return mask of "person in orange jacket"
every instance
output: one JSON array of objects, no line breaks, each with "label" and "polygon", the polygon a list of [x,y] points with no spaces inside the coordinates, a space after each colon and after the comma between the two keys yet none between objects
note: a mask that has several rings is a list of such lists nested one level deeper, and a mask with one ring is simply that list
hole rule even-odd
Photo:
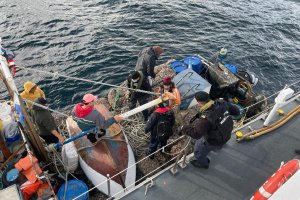
[{"label": "person in orange jacket", "polygon": [[179,90],[177,89],[175,84],[170,76],[166,76],[168,77],[163,78],[163,85],[161,89],[163,90],[163,94],[164,92],[169,98],[169,106],[172,110],[176,109],[180,110],[179,109],[181,103],[181,99]]},{"label": "person in orange jacket", "polygon": [[[26,99],[34,102],[37,98],[46,98],[44,92],[34,83],[30,81],[28,81],[24,83],[24,91],[19,95],[24,99]],[[30,109],[32,108],[32,103],[28,102],[26,102],[27,107]]]}]

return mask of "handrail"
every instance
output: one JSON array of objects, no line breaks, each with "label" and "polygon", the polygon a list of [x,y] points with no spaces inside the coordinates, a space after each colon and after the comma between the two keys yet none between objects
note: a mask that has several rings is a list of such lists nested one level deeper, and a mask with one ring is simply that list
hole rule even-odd
[{"label": "handrail", "polygon": [[[165,146],[159,149],[145,157],[140,160],[139,161],[124,169],[118,173],[112,176],[108,179],[98,184],[87,191],[81,194],[75,198],[74,199],[74,200],[79,198],[84,195],[96,188],[104,184],[109,180],[111,180],[117,176],[121,174],[131,168],[135,166],[143,161],[148,158],[160,151],[164,149],[166,147],[184,138],[185,137],[187,136],[184,135],[180,137],[171,142]],[[172,160],[178,156],[179,154],[172,159],[170,160]],[[170,162],[169,160],[167,163]],[[152,173],[151,171],[149,174]],[[137,182],[136,180],[135,183]],[[123,188],[122,191],[124,190]]]}]

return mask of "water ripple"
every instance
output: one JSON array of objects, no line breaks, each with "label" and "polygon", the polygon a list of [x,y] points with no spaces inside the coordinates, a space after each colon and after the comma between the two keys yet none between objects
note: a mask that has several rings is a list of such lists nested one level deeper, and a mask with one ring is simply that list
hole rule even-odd
[{"label": "water ripple", "polygon": [[[300,66],[299,56],[300,48],[300,5],[298,1],[275,0],[271,2],[255,0],[251,1],[234,0],[206,1],[181,1],[151,0],[146,2],[119,0],[104,0],[100,1],[88,0],[77,1],[57,0],[36,1],[18,0],[1,0],[0,5],[0,26],[3,45],[12,49],[17,54],[16,63],[22,66],[51,71],[92,80],[118,84],[125,80],[130,70],[134,69],[138,53],[143,47],[158,44],[162,46],[167,50],[158,63],[164,62],[171,58],[181,58],[189,54],[200,54],[209,58],[222,47],[227,47],[229,51],[227,62],[235,64],[239,67],[252,71],[260,77],[258,88],[270,95],[285,85],[299,78]],[[43,88],[54,107],[64,108],[79,101],[82,95],[87,92],[92,92],[96,94],[104,94],[110,88],[93,84],[19,71],[16,80],[18,88],[22,90],[23,83],[27,80],[32,80],[36,82]],[[1,86],[0,94],[5,95],[4,90]]]}]

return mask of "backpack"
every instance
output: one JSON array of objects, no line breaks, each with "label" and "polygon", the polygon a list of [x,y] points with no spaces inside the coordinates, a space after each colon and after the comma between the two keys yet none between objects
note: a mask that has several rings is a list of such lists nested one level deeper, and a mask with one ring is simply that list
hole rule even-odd
[{"label": "backpack", "polygon": [[156,127],[157,131],[156,130],[158,140],[161,141],[167,140],[169,137],[173,135],[173,132],[171,122],[170,115],[166,114],[160,114],[159,119],[159,120]]},{"label": "backpack", "polygon": [[229,109],[227,103],[223,102],[218,102],[217,100],[213,109],[203,113],[206,117],[208,121],[212,124],[212,128],[210,132],[209,132],[207,136],[207,140],[210,144],[215,145],[213,144],[220,145],[224,145],[231,137],[231,133],[233,129],[233,121],[228,110]]}]

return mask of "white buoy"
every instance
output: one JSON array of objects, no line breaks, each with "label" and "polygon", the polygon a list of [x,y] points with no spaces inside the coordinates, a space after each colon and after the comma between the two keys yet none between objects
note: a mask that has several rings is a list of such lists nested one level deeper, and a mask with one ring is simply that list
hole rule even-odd
[{"label": "white buoy", "polygon": [[275,104],[269,114],[264,123],[264,126],[268,126],[274,115],[276,114],[277,110],[286,104],[286,100],[290,98],[291,98],[295,91],[290,88],[286,88],[281,91],[275,99]]}]

